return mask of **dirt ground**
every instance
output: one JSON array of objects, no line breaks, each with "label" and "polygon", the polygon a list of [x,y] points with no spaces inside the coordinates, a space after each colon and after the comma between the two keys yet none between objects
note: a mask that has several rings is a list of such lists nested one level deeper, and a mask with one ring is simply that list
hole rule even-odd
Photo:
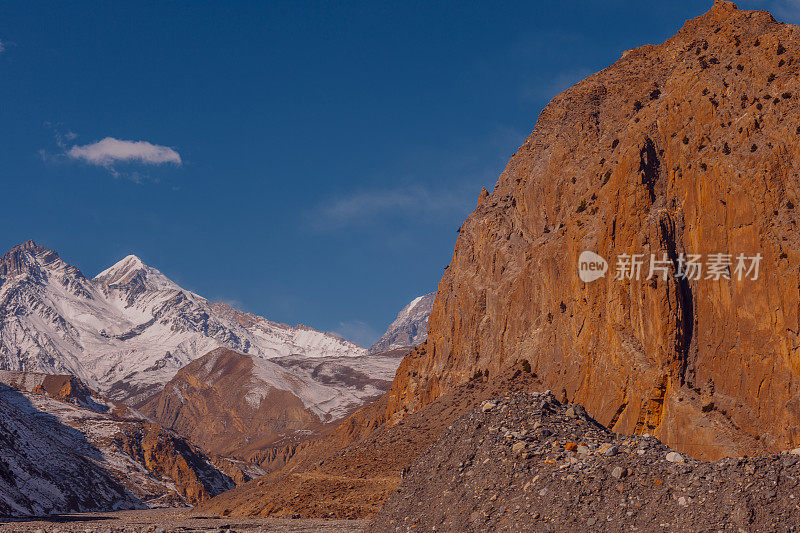
[{"label": "dirt ground", "polygon": [[360,520],[275,519],[263,518],[259,519],[193,516],[192,511],[188,509],[154,509],[152,510],[75,514],[29,520],[23,519],[0,519],[0,532],[51,533],[79,532],[84,533],[140,532],[157,533],[182,532],[212,532],[229,531],[233,532],[330,533],[353,533],[365,531],[367,522]]}]

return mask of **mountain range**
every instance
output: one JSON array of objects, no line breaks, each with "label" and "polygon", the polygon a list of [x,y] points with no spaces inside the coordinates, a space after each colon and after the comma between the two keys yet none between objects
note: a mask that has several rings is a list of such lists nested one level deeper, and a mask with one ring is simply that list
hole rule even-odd
[{"label": "mountain range", "polygon": [[156,269],[148,266],[135,256],[129,256],[92,278],[85,277],[79,269],[66,263],[53,251],[30,241],[13,248],[0,258],[0,368],[56,374],[72,374],[110,398],[138,406],[159,392],[181,367],[218,347],[224,347],[265,360],[284,357],[303,358],[356,358],[366,356],[367,350],[337,336],[302,326],[290,326],[237,310],[224,303],[215,303],[180,287]]}]

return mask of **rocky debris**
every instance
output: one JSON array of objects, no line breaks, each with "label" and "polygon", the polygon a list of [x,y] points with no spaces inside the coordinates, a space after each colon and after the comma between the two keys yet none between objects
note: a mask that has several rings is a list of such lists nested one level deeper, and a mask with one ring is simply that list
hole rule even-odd
[{"label": "rocky debris", "polygon": [[[557,95],[541,112],[533,132],[513,155],[493,190],[480,193],[475,210],[461,226],[450,265],[445,270],[429,321],[429,340],[401,365],[387,401],[386,419],[398,420],[478,373],[496,375],[524,353],[532,369],[559,398],[582,404],[595,418],[616,431],[654,434],[679,451],[709,458],[773,452],[798,446],[799,410],[792,408],[800,377],[793,351],[800,326],[797,299],[800,242],[797,238],[798,174],[800,167],[800,32],[795,25],[779,23],[767,12],[738,10],[732,2],[716,1],[710,11],[689,21],[667,42],[630,49],[616,62]],[[731,254],[734,272],[737,254],[751,256],[762,254],[759,279],[711,279],[674,278],[680,255],[699,254],[706,266],[714,254]],[[585,284],[577,275],[581,251],[593,251],[609,262],[606,277]],[[622,254],[643,254],[643,271],[632,279],[615,279]],[[668,276],[648,279],[651,254],[657,259],[667,258]]]},{"label": "rocky debris", "polygon": [[476,409],[454,422],[436,443],[413,463],[397,493],[387,502],[369,526],[369,531],[676,531],[794,531],[800,519],[800,458],[791,453],[750,458],[730,458],[707,462],[679,455],[650,435],[618,435],[599,424],[579,406],[561,404],[550,391],[543,393],[517,393],[494,399],[493,410]]}]

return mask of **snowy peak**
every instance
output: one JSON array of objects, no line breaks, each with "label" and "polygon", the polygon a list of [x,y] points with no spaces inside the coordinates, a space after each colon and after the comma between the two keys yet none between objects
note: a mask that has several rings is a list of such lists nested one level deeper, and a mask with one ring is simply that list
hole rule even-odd
[{"label": "snowy peak", "polygon": [[95,279],[105,279],[109,284],[114,283],[124,283],[130,280],[130,278],[141,272],[146,270],[147,266],[135,255],[129,255],[124,258],[113,265],[96,276]]},{"label": "snowy peak", "polygon": [[391,323],[382,337],[369,349],[369,353],[378,353],[405,347],[415,346],[425,341],[427,337],[427,327],[428,319],[437,293],[433,292],[414,299],[399,312],[395,320]]},{"label": "snowy peak", "polygon": [[147,265],[134,255],[129,255],[96,276],[94,280],[110,288],[122,289],[128,292],[141,292],[147,290],[181,290],[181,288],[158,270]]},{"label": "snowy peak", "polygon": [[80,270],[63,262],[56,252],[29,240],[12,248],[0,258],[0,277],[11,277],[28,275],[37,278],[46,277],[49,272],[60,272],[83,278]]}]

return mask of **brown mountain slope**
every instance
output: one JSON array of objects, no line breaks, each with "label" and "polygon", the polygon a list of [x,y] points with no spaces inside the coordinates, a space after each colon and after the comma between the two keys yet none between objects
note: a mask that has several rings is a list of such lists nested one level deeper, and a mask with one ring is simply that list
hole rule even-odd
[{"label": "brown mountain slope", "polygon": [[182,368],[167,384],[162,392],[140,408],[142,412],[213,453],[235,457],[256,463],[268,470],[282,467],[289,458],[309,440],[336,426],[343,417],[368,401],[373,400],[388,389],[392,373],[405,352],[395,352],[357,357],[326,358],[284,357],[267,360],[243,354],[224,348],[218,348]]},{"label": "brown mountain slope", "polygon": [[305,408],[301,400],[289,391],[265,387],[261,396],[256,397],[252,389],[256,386],[253,375],[254,363],[252,357],[220,347],[181,369],[165,387],[163,391],[140,409],[145,414],[185,436],[213,453],[226,454],[251,448],[256,450],[270,445],[281,439],[282,434],[291,433],[290,439],[306,440],[294,432],[298,430],[317,429],[322,425],[319,418]]},{"label": "brown mountain slope", "polygon": [[[800,251],[795,209],[800,203],[800,27],[776,22],[767,12],[740,11],[730,2],[717,1],[709,12],[687,22],[677,35],[659,46],[648,45],[626,52],[620,60],[557,96],[544,108],[533,132],[509,162],[492,193],[481,193],[477,207],[462,226],[451,263],[441,280],[430,322],[427,350],[403,361],[389,394],[387,416],[395,419],[413,411],[484,369],[492,374],[516,360],[528,358],[545,385],[571,401],[582,402],[600,422],[619,432],[650,432],[675,448],[708,458],[790,448],[800,441],[798,302]],[[645,280],[647,264],[640,280],[615,280],[615,257],[621,254],[667,254],[673,266],[679,254],[763,254],[759,279]],[[609,275],[593,283],[582,283],[577,274],[578,255],[584,250],[594,251],[611,261]]]}]

